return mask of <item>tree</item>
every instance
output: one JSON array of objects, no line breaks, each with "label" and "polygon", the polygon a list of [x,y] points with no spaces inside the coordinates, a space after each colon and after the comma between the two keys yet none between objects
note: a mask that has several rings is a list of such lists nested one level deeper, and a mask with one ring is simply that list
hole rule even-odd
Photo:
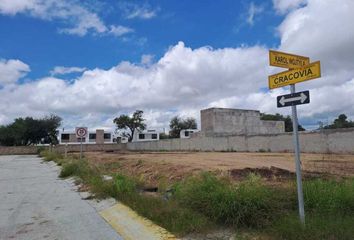
[{"label": "tree", "polygon": [[183,119],[177,116],[176,116],[172,118],[170,122],[170,131],[169,133],[170,137],[175,138],[179,138],[180,136],[180,131],[184,129],[195,129],[197,128],[197,124],[195,119],[190,117],[185,119]]},{"label": "tree", "polygon": [[132,115],[132,117],[123,114],[113,120],[113,121],[117,126],[117,130],[122,130],[126,131],[127,130],[131,132],[124,132],[124,135],[127,136],[129,141],[132,141],[134,134],[135,130],[143,130],[146,128],[146,124],[144,124],[145,119],[143,119],[143,111],[140,110],[136,110]]},{"label": "tree", "polygon": [[18,145],[16,146],[32,145],[40,143],[46,143],[57,144],[57,130],[61,124],[62,119],[58,116],[54,115],[50,115],[41,119],[35,119],[31,117],[22,118],[18,118],[14,120],[14,122],[6,126],[0,126],[0,145],[13,146]]},{"label": "tree", "polygon": [[334,120],[333,124],[328,125],[323,127],[325,129],[332,129],[343,128],[347,128],[354,127],[354,123],[353,121],[349,121],[348,122],[347,117],[345,114],[341,114]]},{"label": "tree", "polygon": [[[280,121],[284,121],[285,128],[285,132],[292,132],[293,130],[293,126],[291,117],[289,116],[284,117],[284,116],[278,113],[274,114],[268,114],[262,113],[261,116],[261,120],[267,120]],[[299,123],[298,125],[298,131],[305,131],[305,127],[304,129]]]}]

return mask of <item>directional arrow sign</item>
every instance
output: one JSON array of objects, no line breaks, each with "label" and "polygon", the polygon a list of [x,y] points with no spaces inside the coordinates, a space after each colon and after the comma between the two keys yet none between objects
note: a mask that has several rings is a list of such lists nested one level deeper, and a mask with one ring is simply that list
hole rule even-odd
[{"label": "directional arrow sign", "polygon": [[282,95],[277,97],[277,106],[278,108],[283,107],[298,105],[304,104],[308,104],[310,101],[310,96],[309,91],[302,91],[304,92],[299,92],[292,94]]}]

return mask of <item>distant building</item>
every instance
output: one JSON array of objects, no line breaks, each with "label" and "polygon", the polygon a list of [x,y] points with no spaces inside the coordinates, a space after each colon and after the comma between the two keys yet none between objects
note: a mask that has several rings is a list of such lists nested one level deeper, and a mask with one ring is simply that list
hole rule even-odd
[{"label": "distant building", "polygon": [[187,139],[185,138],[190,138],[193,133],[199,132],[199,130],[197,129],[184,129],[180,131],[180,138]]},{"label": "distant building", "polygon": [[159,136],[159,132],[156,130],[142,130],[144,131],[135,130],[133,137],[132,142],[152,141],[158,141],[160,139]]},{"label": "distant building", "polygon": [[[105,131],[101,129],[98,129],[94,131],[89,131],[86,138],[83,138],[82,141],[85,144],[96,144],[113,143],[113,133],[109,131]],[[76,135],[75,130],[69,131],[60,131],[59,129],[58,138],[59,144],[77,144],[81,142],[81,138],[76,138]]]},{"label": "distant building", "polygon": [[113,138],[113,142],[120,143],[128,143],[129,140],[128,137],[123,136],[120,136]]},{"label": "distant building", "polygon": [[201,110],[201,133],[205,136],[210,136],[215,137],[219,136],[242,135],[276,134],[283,133],[285,132],[285,125],[284,121],[265,121],[260,119],[260,111],[254,110],[233,109],[227,108],[210,108],[208,109]]}]

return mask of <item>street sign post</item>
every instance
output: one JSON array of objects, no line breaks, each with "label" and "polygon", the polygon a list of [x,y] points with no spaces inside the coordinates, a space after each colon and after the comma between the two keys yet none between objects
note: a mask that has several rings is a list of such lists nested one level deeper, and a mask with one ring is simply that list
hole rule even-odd
[{"label": "street sign post", "polygon": [[83,145],[82,147],[83,137],[84,139],[87,135],[88,131],[87,132],[87,127],[76,127],[75,129],[76,137],[79,138],[80,138],[80,159],[82,159]]},{"label": "street sign post", "polygon": [[310,64],[310,59],[307,57],[296,55],[270,50],[269,53],[269,57],[270,65],[278,67],[288,68],[288,71],[286,71],[269,76],[268,77],[269,88],[272,89],[290,85],[291,94],[279,96],[277,98],[277,103],[278,107],[282,107],[291,106],[292,110],[293,136],[295,159],[297,186],[298,202],[300,221],[305,225],[305,216],[302,183],[301,163],[300,156],[300,151],[298,131],[298,122],[296,105],[309,103],[310,101],[309,91],[295,93],[295,83],[297,83],[321,77],[321,70],[319,61]]},{"label": "street sign post", "polygon": [[271,89],[282,87],[293,84],[301,82],[310,80],[321,77],[321,74],[320,61],[319,61],[312,63],[303,67],[275,74],[268,77],[269,87]]},{"label": "street sign post", "polygon": [[270,65],[273,66],[286,68],[290,69],[295,68],[299,68],[307,65],[310,63],[310,59],[307,57],[292,54],[271,50],[269,52],[269,57]]},{"label": "street sign post", "polygon": [[[291,106],[292,110],[292,114],[293,132],[293,139],[294,145],[296,173],[297,181],[297,187],[298,201],[299,211],[300,221],[304,224],[305,224],[305,220],[304,201],[303,197],[302,178],[301,166],[300,153],[300,149],[298,131],[298,123],[297,110],[296,105]],[[293,85],[290,85],[291,94],[295,94],[295,84],[291,84]]]},{"label": "street sign post", "polygon": [[301,92],[298,92],[293,94],[289,94],[283,95],[277,97],[277,106],[278,108],[292,106],[297,105],[306,104],[310,103],[310,96],[309,91],[305,91]]}]

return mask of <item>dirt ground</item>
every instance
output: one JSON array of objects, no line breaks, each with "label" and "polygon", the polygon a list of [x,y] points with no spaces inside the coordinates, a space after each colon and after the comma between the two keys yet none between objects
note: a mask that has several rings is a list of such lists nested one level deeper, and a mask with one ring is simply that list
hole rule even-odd
[{"label": "dirt ground", "polygon": [[[279,179],[293,177],[295,169],[294,156],[292,153],[251,153],[229,152],[115,152],[111,153],[99,152],[84,153],[91,163],[105,168],[105,170],[112,173],[120,171],[139,178],[154,185],[163,179],[168,183],[180,180],[189,175],[204,171],[209,171],[230,176],[237,180],[247,175],[251,172],[255,172],[266,178],[275,178]],[[340,176],[354,176],[354,155],[324,154],[301,154],[302,166],[305,174],[323,173]]]}]

